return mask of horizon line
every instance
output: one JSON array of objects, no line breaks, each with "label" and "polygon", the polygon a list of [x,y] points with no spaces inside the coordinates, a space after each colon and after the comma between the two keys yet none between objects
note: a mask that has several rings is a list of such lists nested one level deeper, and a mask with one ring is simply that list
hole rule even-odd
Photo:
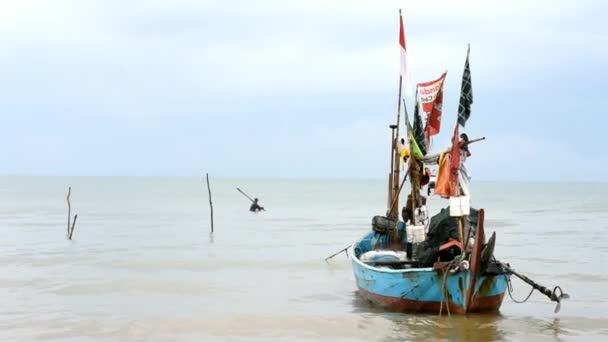
[{"label": "horizon line", "polygon": [[[307,177],[297,176],[244,176],[226,175],[216,176],[209,174],[210,178],[214,178],[220,180],[231,180],[236,179],[241,180],[278,181],[282,180],[319,181],[377,181],[384,180],[386,177],[375,177],[353,176],[349,177],[327,176],[311,176]],[[62,175],[22,174],[0,174],[0,178],[136,178],[151,179],[155,178],[160,179],[190,179],[205,178],[205,172],[199,176],[191,175]],[[475,179],[471,183],[489,183],[496,182],[519,183],[558,183],[562,184],[575,183],[586,184],[593,183],[608,184],[608,180],[560,180],[550,179],[546,180],[524,179]]]}]

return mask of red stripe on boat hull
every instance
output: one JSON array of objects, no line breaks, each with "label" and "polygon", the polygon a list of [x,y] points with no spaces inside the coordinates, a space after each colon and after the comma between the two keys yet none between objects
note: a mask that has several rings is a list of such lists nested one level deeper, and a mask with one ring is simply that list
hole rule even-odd
[{"label": "red stripe on boat hull", "polygon": [[[424,312],[439,313],[441,306],[441,302],[419,301],[400,298],[384,296],[373,293],[359,287],[359,293],[365,298],[381,306],[388,308],[393,311],[413,313],[414,312]],[[461,314],[469,313],[492,312],[497,312],[502,304],[504,293],[497,295],[478,298],[474,298],[471,306],[468,310],[463,307],[450,302],[449,307],[450,313]],[[447,313],[446,303],[444,301],[442,313]]]}]

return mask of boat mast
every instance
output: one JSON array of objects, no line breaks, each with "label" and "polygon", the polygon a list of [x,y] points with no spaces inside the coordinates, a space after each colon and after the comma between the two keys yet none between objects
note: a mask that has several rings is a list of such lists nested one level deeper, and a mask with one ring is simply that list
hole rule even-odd
[{"label": "boat mast", "polygon": [[396,145],[395,133],[395,129],[398,127],[392,123],[389,127],[391,130],[391,144],[390,142],[391,150],[390,160],[391,162],[389,175],[388,182],[388,187],[387,214],[390,218],[391,206],[393,199],[393,173],[395,158]]},{"label": "boat mast", "polygon": [[[400,172],[400,155],[398,150],[400,117],[402,92],[403,75],[400,71],[399,80],[397,107],[397,117],[396,124],[390,126],[392,131],[392,142],[391,165],[391,172],[389,180],[390,191],[389,189],[390,197],[388,211],[388,217],[398,222],[399,217],[398,210],[399,206]],[[402,23],[402,16],[401,9],[399,9],[400,26],[400,39],[403,32]]]},{"label": "boat mast", "polygon": [[[412,148],[412,137],[409,125],[409,119],[406,108],[405,113],[406,117],[405,119],[407,127],[408,146],[410,153],[408,169],[409,170],[411,190],[411,215],[410,219],[412,224],[415,225],[416,223],[415,215],[416,203],[416,192],[415,194],[416,186],[416,179],[418,175],[416,171],[416,162],[415,157]],[[416,100],[418,96],[418,88],[416,88]],[[403,101],[405,108],[405,98]]]},{"label": "boat mast", "polygon": [[402,82],[402,77],[400,74],[399,79],[398,104],[397,109],[397,118],[396,125],[391,125],[393,139],[392,144],[392,154],[391,165],[392,169],[390,179],[391,188],[390,190],[389,213],[389,218],[398,221],[399,196],[400,178],[400,156],[397,149],[399,138],[399,132],[400,116],[401,104]]}]

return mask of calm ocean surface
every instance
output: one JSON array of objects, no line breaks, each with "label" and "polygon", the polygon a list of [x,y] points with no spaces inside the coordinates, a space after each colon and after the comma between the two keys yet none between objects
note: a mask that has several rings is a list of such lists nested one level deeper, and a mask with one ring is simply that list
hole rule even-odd
[{"label": "calm ocean surface", "polygon": [[[486,208],[486,232],[497,231],[496,256],[547,287],[559,285],[573,298],[563,303],[560,314],[553,314],[554,304],[536,291],[526,304],[516,304],[506,296],[499,315],[448,317],[386,313],[359,298],[348,258],[341,254],[326,264],[323,259],[368,232],[372,216],[385,212],[387,186],[385,180],[243,180],[211,179],[216,231],[210,236],[209,207],[204,178],[52,177],[0,177],[0,340],[13,341],[207,341],[218,340],[297,341],[318,340],[345,341],[523,340],[528,341],[608,341],[608,184],[473,183],[473,206]],[[65,198],[68,186],[72,186],[72,213],[78,214],[73,242],[66,239],[67,207]],[[239,186],[269,209],[258,214],[248,212],[249,201],[234,189]],[[526,297],[530,287],[514,278],[515,299]],[[433,212],[447,203],[434,197],[428,202]]]}]

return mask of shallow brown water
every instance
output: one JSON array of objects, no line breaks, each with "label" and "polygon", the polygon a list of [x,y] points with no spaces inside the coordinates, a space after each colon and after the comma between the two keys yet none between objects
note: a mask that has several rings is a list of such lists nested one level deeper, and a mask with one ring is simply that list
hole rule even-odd
[{"label": "shallow brown water", "polygon": [[[84,178],[0,177],[0,261],[3,266],[0,270],[0,339],[9,341],[50,340],[70,341],[168,341],[241,340],[280,341],[318,340],[347,341],[520,340],[531,341],[608,340],[608,269],[605,265],[608,260],[608,186],[560,185],[509,183],[481,183],[474,186],[474,206],[487,208],[487,230],[497,232],[496,256],[547,286],[560,285],[573,297],[554,315],[552,303],[536,292],[526,304],[516,304],[507,297],[499,315],[444,316],[395,314],[375,308],[358,296],[349,261],[341,254],[327,264],[322,259],[365,233],[372,216],[382,212],[385,199],[383,181],[272,181],[212,180],[217,232],[210,236],[206,189],[200,179],[138,178]],[[66,239],[66,186],[72,185],[73,211],[79,215],[73,242]],[[258,196],[269,211],[259,214],[248,213],[248,202],[235,189],[237,185]],[[524,298],[529,289],[523,282],[514,281],[516,299]],[[433,209],[445,204],[439,199],[429,202]]]}]

